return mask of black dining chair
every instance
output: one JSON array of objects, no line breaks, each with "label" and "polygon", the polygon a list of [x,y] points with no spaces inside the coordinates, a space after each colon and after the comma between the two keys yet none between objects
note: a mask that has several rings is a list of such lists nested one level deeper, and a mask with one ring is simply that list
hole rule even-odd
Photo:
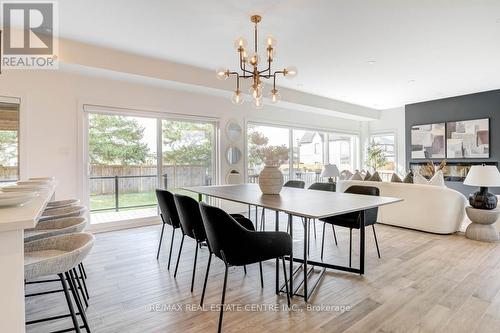
[{"label": "black dining chair", "polygon": [[[203,225],[201,213],[199,207],[198,201],[188,196],[178,194],[174,194],[174,199],[178,214],[183,234],[176,264],[174,275],[176,277],[185,235],[196,241],[194,261],[191,286],[191,292],[193,292],[196,268],[198,251],[199,246],[207,241],[205,230]],[[255,230],[253,223],[242,215],[238,214],[231,214],[232,217],[242,226],[248,230]],[[210,266],[212,253],[209,247],[210,254],[207,269],[208,271]],[[263,285],[262,267],[260,262],[260,267],[261,281]],[[246,274],[246,268],[244,265],[245,272]]]},{"label": "black dining chair", "polygon": [[[317,182],[312,184],[308,187],[309,190],[313,190],[326,191],[335,192],[336,190],[336,184],[332,182],[323,183],[321,182]],[[314,238],[316,238],[316,221],[315,219],[313,220]],[[324,231],[323,234],[322,245],[323,247],[324,237]],[[336,238],[335,231],[334,232],[335,241],[336,243]],[[333,224],[331,228],[334,228]]]},{"label": "black dining chair", "polygon": [[[349,261],[349,267],[351,267],[352,249],[352,229],[360,229],[360,222],[361,212],[353,212],[345,214],[326,218],[320,220],[324,222],[323,231],[323,238],[324,240],[325,228],[326,223],[337,226],[349,228],[350,232]],[[365,227],[372,226],[378,257],[381,258],[375,229],[375,225],[377,221],[378,207],[372,208],[365,211],[365,217],[364,221]],[[378,188],[371,186],[351,186],[344,192],[353,194],[364,195],[379,196],[380,192]],[[324,242],[322,242],[321,255],[321,259],[323,259]],[[334,233],[335,243],[337,244],[335,229],[333,229]]]},{"label": "black dining chair", "polygon": [[[218,326],[218,332],[221,332],[226,289],[227,285],[228,267],[247,265],[272,259],[281,259],[284,275],[288,306],[290,306],[290,298],[287,280],[284,256],[291,255],[292,249],[292,239],[289,234],[282,232],[259,232],[247,230],[243,227],[234,219],[220,208],[210,206],[200,201],[199,204],[210,248],[217,258],[221,259],[225,265],[225,270],[221,303]],[[203,291],[204,296],[208,275],[208,269],[207,271]]]},{"label": "black dining chair", "polygon": [[[300,180],[288,180],[283,186],[283,187],[287,187],[303,189],[305,188],[305,182]],[[261,231],[265,231],[265,208],[262,209],[261,218]],[[288,225],[287,228],[289,228]]]},{"label": "black dining chair", "polygon": [[176,230],[180,228],[180,223],[179,218],[175,204],[173,194],[166,190],[160,189],[156,189],[156,195],[158,203],[160,210],[160,216],[163,224],[162,225],[161,233],[157,253],[157,259],[158,261],[164,233],[165,225],[169,225],[173,228],[170,246],[168,263],[167,267],[170,268],[171,259],[175,233]]}]

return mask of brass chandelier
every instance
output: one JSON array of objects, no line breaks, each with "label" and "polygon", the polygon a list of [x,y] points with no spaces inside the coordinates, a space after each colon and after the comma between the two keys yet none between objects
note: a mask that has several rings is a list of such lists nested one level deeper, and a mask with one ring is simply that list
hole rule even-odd
[{"label": "brass chandelier", "polygon": [[247,48],[248,44],[246,39],[242,37],[237,38],[234,44],[239,56],[240,72],[222,68],[216,70],[217,79],[225,80],[232,75],[236,77],[236,89],[232,97],[233,104],[242,104],[244,101],[244,96],[240,88],[240,79],[251,79],[252,83],[249,92],[252,96],[254,100],[254,106],[258,109],[263,108],[263,99],[264,83],[261,79],[273,80],[272,87],[269,96],[272,103],[277,103],[281,97],[279,92],[276,88],[276,76],[280,74],[289,78],[294,77],[297,73],[297,69],[292,66],[273,72],[271,66],[275,53],[276,40],[270,35],[265,38],[267,68],[260,70],[258,68],[261,63],[261,58],[258,53],[258,30],[257,25],[263,19],[258,15],[253,15],[250,19],[255,24],[254,33],[254,52],[249,56]]}]

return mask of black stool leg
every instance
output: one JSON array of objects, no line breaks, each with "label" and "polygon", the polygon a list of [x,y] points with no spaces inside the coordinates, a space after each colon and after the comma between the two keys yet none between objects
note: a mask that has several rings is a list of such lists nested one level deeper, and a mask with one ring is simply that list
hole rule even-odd
[{"label": "black stool leg", "polygon": [[349,267],[351,267],[351,263],[352,251],[352,228],[350,228],[350,237],[349,242],[350,240],[349,251]]},{"label": "black stool leg", "polygon": [[196,268],[197,259],[198,251],[198,243],[196,243],[195,248],[196,248],[195,250],[194,263],[192,275],[191,292],[191,293],[193,292],[195,276]]},{"label": "black stool leg", "polygon": [[209,257],[207,267],[206,274],[205,276],[203,289],[200,304],[201,307],[203,304],[208,279],[212,256],[212,252],[210,250],[209,255]]},{"label": "black stool leg", "polygon": [[177,272],[179,263],[182,250],[184,239],[185,236],[184,233],[183,233],[180,246],[177,260],[176,265],[176,267],[174,273],[174,279],[176,276]]},{"label": "black stool leg", "polygon": [[333,224],[332,223],[332,228],[335,244],[336,245],[338,245],[336,233],[335,229]]},{"label": "black stool leg", "polygon": [[83,270],[81,265],[78,265],[80,273],[81,279],[83,285],[87,300],[90,298],[89,295],[88,290],[87,288],[85,279]]},{"label": "black stool leg", "polygon": [[164,223],[163,218],[160,214],[162,221],[162,226],[160,238],[158,245],[157,254],[158,255],[156,257],[158,261],[159,257],[159,256],[162,243],[163,235],[164,234],[165,222]]},{"label": "black stool leg", "polygon": [[88,302],[84,293],[83,287],[79,278],[78,277],[77,272],[75,268],[73,268],[70,272],[71,277],[72,275],[73,281],[76,279],[76,283],[75,287],[77,287],[77,293],[79,289],[85,304],[86,308],[88,308]]},{"label": "black stool leg", "polygon": [[314,237],[315,241],[317,239],[316,230],[316,219],[313,219],[313,225],[314,233]]},{"label": "black stool leg", "polygon": [[78,297],[78,292],[76,288],[76,283],[73,278],[71,274],[71,271],[65,273],[68,278],[69,283],[72,285],[71,291],[72,290],[73,297],[75,300],[75,302],[79,311],[80,316],[82,319],[84,326],[84,327],[88,333],[90,333],[90,328],[88,324],[87,318],[81,302],[80,301]]},{"label": "black stool leg", "polygon": [[85,279],[87,279],[87,275],[84,267],[83,262],[79,264],[79,267],[81,270]]},{"label": "black stool leg", "polygon": [[379,247],[376,234],[374,223],[372,226],[375,242],[378,255],[379,260],[381,257],[379,249]]},{"label": "black stool leg", "polygon": [[70,313],[74,327],[74,329],[77,333],[81,333],[79,326],[79,325],[74,309],[71,298],[69,293],[67,284],[63,274],[58,274],[59,277],[62,285],[65,296]]}]

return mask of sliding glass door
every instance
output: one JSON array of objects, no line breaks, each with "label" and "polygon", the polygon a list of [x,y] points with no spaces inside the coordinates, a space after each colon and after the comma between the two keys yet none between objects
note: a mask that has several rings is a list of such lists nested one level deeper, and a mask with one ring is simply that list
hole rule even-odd
[{"label": "sliding glass door", "polygon": [[8,103],[0,102],[0,185],[14,182],[19,179],[19,118],[19,104]]},{"label": "sliding glass door", "polygon": [[172,119],[118,113],[88,112],[88,188],[92,224],[145,218],[158,215],[155,188],[165,188],[178,193],[183,186],[208,185],[216,182],[215,144],[216,122]]}]

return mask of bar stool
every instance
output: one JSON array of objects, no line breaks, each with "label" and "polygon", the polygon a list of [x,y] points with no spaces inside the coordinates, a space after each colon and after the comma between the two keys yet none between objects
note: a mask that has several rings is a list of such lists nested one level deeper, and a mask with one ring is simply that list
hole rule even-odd
[{"label": "bar stool", "polygon": [[[77,289],[74,274],[74,268],[83,261],[93,247],[95,241],[95,237],[88,233],[76,233],[64,235],[54,236],[29,242],[24,244],[24,273],[25,279],[33,279],[55,275],[59,277],[63,289],[25,295],[31,297],[38,296],[50,293],[64,292],[69,311],[69,314],[27,321],[26,325],[55,320],[64,318],[71,317],[73,324],[73,329],[61,330],[66,331],[74,330],[79,333],[81,328],[85,328],[86,332],[90,332],[89,326],[86,315],[77,293]],[[81,327],[78,321],[77,314],[81,317],[83,324]],[[78,312],[75,312],[73,305],[73,300],[76,305]]]},{"label": "bar stool", "polygon": [[60,208],[50,209],[44,211],[39,219],[39,222],[50,220],[63,218],[70,217],[80,217],[85,215],[88,209],[84,206],[76,205],[78,206],[73,206]]},{"label": "bar stool", "polygon": [[[25,243],[41,239],[64,234],[68,234],[82,232],[85,228],[87,223],[87,219],[83,217],[71,217],[67,218],[57,219],[39,222],[35,228],[25,230],[24,237],[24,241]],[[75,269],[75,275],[78,280],[79,288],[86,306],[88,307],[89,292],[86,283],[86,275],[83,263],[78,264],[79,276]],[[56,282],[59,280],[45,280],[43,281],[39,281],[27,282],[27,284],[50,282]]]},{"label": "bar stool", "polygon": [[51,209],[59,208],[63,208],[73,206],[79,205],[80,204],[80,200],[78,199],[67,199],[65,200],[51,201],[47,203],[47,205],[46,210]]}]

